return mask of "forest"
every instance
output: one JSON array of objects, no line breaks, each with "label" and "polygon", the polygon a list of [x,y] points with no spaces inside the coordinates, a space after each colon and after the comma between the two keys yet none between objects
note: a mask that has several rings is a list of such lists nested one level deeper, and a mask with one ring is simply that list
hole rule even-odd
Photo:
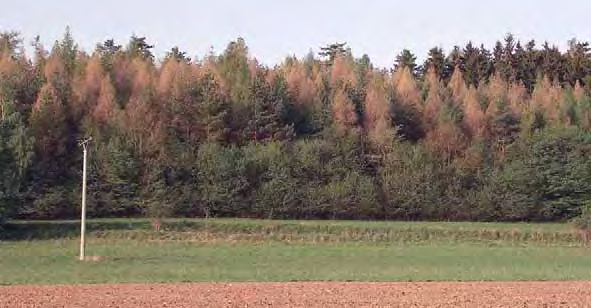
[{"label": "forest", "polygon": [[320,49],[300,59],[291,55],[272,67],[259,63],[242,37],[230,42],[223,51],[192,58],[177,46],[158,59],[147,37],[134,36],[121,44],[111,39],[97,44],[93,51],[82,51],[67,29],[62,39],[47,47],[35,39],[27,53],[19,32],[0,32],[0,219],[59,219],[79,217],[83,156],[78,140],[91,136],[88,177],[88,213],[90,217],[233,217],[283,219],[339,219],[469,221],[564,221],[582,215],[591,205],[591,49],[589,43],[571,39],[565,51],[547,42],[521,41],[509,33],[492,47],[470,43],[445,49],[432,47],[421,64],[411,50],[393,51],[394,68],[376,68],[368,55],[355,56],[344,42],[312,47]]}]

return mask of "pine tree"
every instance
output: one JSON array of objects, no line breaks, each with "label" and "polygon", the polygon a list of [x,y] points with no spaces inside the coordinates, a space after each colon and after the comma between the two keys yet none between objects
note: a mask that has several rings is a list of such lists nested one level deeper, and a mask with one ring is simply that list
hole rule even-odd
[{"label": "pine tree", "polygon": [[346,49],[345,47],[347,43],[334,43],[320,48],[319,56],[323,57],[328,58],[327,60],[329,64],[332,64],[337,57],[341,55],[346,53]]},{"label": "pine tree", "polygon": [[150,61],[150,62],[154,60],[154,56],[151,50],[155,47],[147,42],[146,37],[140,37],[133,34],[130,39],[126,48],[126,53],[132,58],[138,58],[145,61]]},{"label": "pine tree", "polygon": [[165,60],[173,60],[179,62],[184,62],[188,63],[192,60],[188,57],[186,52],[180,50],[178,46],[174,46],[170,51],[166,53]]},{"label": "pine tree", "polygon": [[417,70],[416,57],[410,50],[406,49],[404,49],[400,54],[396,56],[394,67],[395,71],[407,68],[409,72],[414,76],[416,76]]},{"label": "pine tree", "polygon": [[114,39],[107,39],[109,40],[105,40],[103,43],[97,44],[97,45],[95,49],[98,54],[103,57],[108,56],[112,56],[116,53],[122,50],[122,46],[115,43]]}]

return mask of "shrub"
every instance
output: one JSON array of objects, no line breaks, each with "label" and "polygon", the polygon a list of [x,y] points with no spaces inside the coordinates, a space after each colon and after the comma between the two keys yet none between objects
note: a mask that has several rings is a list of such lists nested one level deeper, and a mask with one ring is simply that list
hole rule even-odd
[{"label": "shrub", "polygon": [[520,213],[511,218],[515,220],[532,220],[551,221],[568,219],[581,215],[581,208],[591,196],[591,173],[590,144],[589,135],[575,129],[565,129],[561,130],[550,130],[537,134],[515,147],[513,156],[502,171],[497,183],[500,189],[496,195],[502,197],[506,206],[502,207],[513,213]]},{"label": "shrub", "polygon": [[582,208],[582,212],[581,215],[573,219],[572,222],[575,227],[576,228],[583,231],[591,231],[591,202],[589,202]]}]

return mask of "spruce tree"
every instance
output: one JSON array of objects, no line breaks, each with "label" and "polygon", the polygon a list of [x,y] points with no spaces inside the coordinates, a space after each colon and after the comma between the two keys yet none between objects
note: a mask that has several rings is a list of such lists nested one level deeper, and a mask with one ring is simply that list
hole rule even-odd
[{"label": "spruce tree", "polygon": [[431,70],[435,73],[438,78],[444,78],[445,66],[445,55],[442,49],[438,47],[434,47],[429,50],[427,59],[424,63],[422,67],[422,73],[423,77],[426,76],[428,71]]},{"label": "spruce tree", "polygon": [[13,211],[19,210],[15,206],[28,169],[31,164],[33,155],[32,148],[32,140],[29,130],[25,125],[24,119],[20,113],[16,111],[14,103],[10,101],[0,101],[0,223]]},{"label": "spruce tree", "polygon": [[286,108],[286,86],[277,80],[271,84],[266,80],[267,72],[261,69],[257,74],[251,87],[251,97],[254,110],[253,116],[248,125],[252,138],[255,142],[276,141],[288,140],[293,138],[294,133],[293,128],[293,124],[287,124],[283,122],[282,115]]},{"label": "spruce tree", "polygon": [[406,49],[404,49],[400,54],[396,56],[394,67],[394,70],[400,70],[406,68],[410,71],[413,76],[416,77],[417,70],[416,57],[410,50]]},{"label": "spruce tree", "polygon": [[229,141],[230,125],[230,116],[229,105],[221,93],[221,90],[213,75],[207,74],[198,81],[199,101],[199,116],[200,129],[203,135],[202,139],[208,142],[219,142],[224,143]]}]

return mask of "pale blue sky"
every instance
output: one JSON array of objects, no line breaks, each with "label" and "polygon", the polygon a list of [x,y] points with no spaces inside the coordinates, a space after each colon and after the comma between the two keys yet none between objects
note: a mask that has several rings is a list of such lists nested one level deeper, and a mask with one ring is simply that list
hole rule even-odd
[{"label": "pale blue sky", "polygon": [[0,30],[15,30],[22,33],[28,44],[35,35],[40,35],[47,47],[63,36],[65,27],[69,25],[77,42],[85,50],[92,50],[96,43],[112,37],[124,45],[132,33],[147,37],[149,42],[156,45],[156,54],[160,56],[172,46],[177,45],[192,56],[203,57],[212,45],[216,52],[222,51],[228,42],[240,36],[244,37],[252,53],[265,64],[279,63],[286,55],[304,56],[310,49],[317,51],[320,46],[337,41],[347,41],[356,56],[367,53],[375,64],[382,67],[390,67],[396,54],[404,48],[412,49],[422,59],[430,47],[439,46],[449,51],[454,44],[464,44],[469,40],[489,46],[509,32],[524,40],[548,41],[563,48],[573,36],[581,40],[591,40],[591,0],[541,0],[439,1],[333,0],[294,0],[290,1],[272,0],[157,1],[143,0],[56,0],[52,1],[14,0],[3,3],[0,12]]}]

